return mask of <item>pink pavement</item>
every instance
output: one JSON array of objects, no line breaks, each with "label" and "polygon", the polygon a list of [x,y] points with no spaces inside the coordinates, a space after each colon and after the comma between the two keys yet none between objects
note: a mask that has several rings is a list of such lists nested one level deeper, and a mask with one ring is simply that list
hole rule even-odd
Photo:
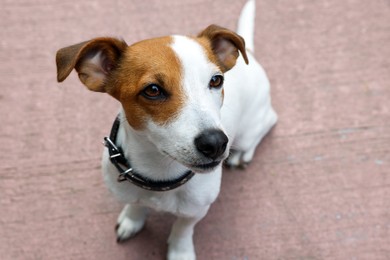
[{"label": "pink pavement", "polygon": [[[255,55],[267,70],[272,86],[273,104],[279,115],[279,122],[258,149],[253,163],[245,170],[225,170],[221,194],[206,217],[198,226],[194,237],[199,259],[384,259],[390,259],[390,8],[390,1],[329,0],[325,1],[296,0],[288,1],[257,0]],[[100,172],[101,140],[108,133],[119,106],[115,100],[105,95],[89,92],[81,84],[74,73],[61,85],[56,82],[55,53],[59,48],[100,36],[122,36],[129,44],[143,39],[170,34],[195,34],[212,23],[234,29],[241,8],[246,0],[122,1],[65,1],[55,0],[19,1],[1,0],[0,97],[0,144],[0,258],[4,260],[29,259],[165,259],[166,242],[173,219],[168,214],[152,213],[143,231],[132,240],[120,245],[116,244],[114,228],[121,206],[104,186]]]}]

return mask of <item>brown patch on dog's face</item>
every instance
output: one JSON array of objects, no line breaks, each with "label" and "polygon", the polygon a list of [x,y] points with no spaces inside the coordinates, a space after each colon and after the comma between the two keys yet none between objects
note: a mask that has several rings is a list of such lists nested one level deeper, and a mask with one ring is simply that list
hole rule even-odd
[{"label": "brown patch on dog's face", "polygon": [[[118,67],[109,78],[107,82],[108,87],[107,92],[120,101],[124,109],[128,122],[134,129],[141,130],[149,119],[160,125],[166,124],[178,114],[184,103],[185,96],[181,84],[182,71],[180,61],[175,54],[169,45],[173,42],[171,37],[164,37],[139,42],[127,48],[122,56]],[[152,84],[156,85],[163,91],[165,98],[159,99],[149,99],[142,94],[144,89]]]}]

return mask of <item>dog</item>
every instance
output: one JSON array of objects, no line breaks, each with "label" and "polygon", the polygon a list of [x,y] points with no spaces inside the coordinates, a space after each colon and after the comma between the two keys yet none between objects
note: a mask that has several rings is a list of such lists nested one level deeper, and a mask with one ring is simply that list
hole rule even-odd
[{"label": "dog", "polygon": [[58,82],[64,81],[74,68],[77,72],[80,80],[89,90],[109,94],[121,103],[121,108],[110,135],[104,142],[107,147],[104,151],[102,162],[104,180],[112,193],[126,204],[117,220],[116,232],[118,242],[124,241],[138,233],[144,225],[148,209],[169,212],[177,216],[168,240],[168,259],[196,259],[193,238],[194,227],[206,214],[210,206],[216,199],[220,190],[223,161],[230,167],[243,167],[252,160],[256,147],[277,121],[277,116],[271,104],[269,81],[263,69],[253,56],[254,40],[255,0],[249,0],[241,11],[237,33],[216,25],[211,25],[195,36],[182,36],[176,35],[145,40],[129,46],[122,40],[114,38],[98,38],[60,49],[56,56]]}]

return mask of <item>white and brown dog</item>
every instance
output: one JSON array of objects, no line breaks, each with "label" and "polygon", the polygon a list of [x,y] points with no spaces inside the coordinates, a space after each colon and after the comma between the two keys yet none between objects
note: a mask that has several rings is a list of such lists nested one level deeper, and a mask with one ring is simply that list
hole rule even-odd
[{"label": "white and brown dog", "polygon": [[98,38],[58,50],[57,57],[58,82],[63,82],[75,67],[82,83],[90,90],[107,93],[119,101],[122,108],[114,125],[110,138],[106,138],[106,146],[102,163],[105,182],[110,190],[126,205],[119,216],[116,230],[118,241],[126,240],[141,230],[145,222],[147,208],[165,211],[175,214],[178,218],[174,224],[169,239],[168,259],[196,259],[192,236],[195,224],[203,218],[219,193],[221,180],[222,162],[228,157],[226,163],[231,166],[241,166],[251,161],[257,145],[277,121],[277,117],[271,105],[268,79],[262,68],[250,53],[254,50],[253,37],[255,9],[254,0],[249,0],[242,11],[239,21],[237,33],[215,25],[209,26],[196,37],[180,36],[176,35],[142,41],[129,46],[124,41],[113,38]]}]

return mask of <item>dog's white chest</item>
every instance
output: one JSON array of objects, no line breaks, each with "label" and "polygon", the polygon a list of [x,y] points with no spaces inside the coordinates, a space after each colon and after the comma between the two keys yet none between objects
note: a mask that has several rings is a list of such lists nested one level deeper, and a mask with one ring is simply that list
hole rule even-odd
[{"label": "dog's white chest", "polygon": [[107,186],[119,199],[125,203],[130,203],[151,208],[155,210],[169,212],[176,215],[187,216],[192,216],[207,205],[211,204],[216,198],[219,192],[222,171],[221,167],[210,173],[206,174],[197,174],[184,186],[171,191],[161,192],[155,192],[141,189],[128,182],[117,182],[118,171],[109,161],[107,152],[105,152],[103,156],[103,161],[102,165],[103,169],[103,176]]}]

